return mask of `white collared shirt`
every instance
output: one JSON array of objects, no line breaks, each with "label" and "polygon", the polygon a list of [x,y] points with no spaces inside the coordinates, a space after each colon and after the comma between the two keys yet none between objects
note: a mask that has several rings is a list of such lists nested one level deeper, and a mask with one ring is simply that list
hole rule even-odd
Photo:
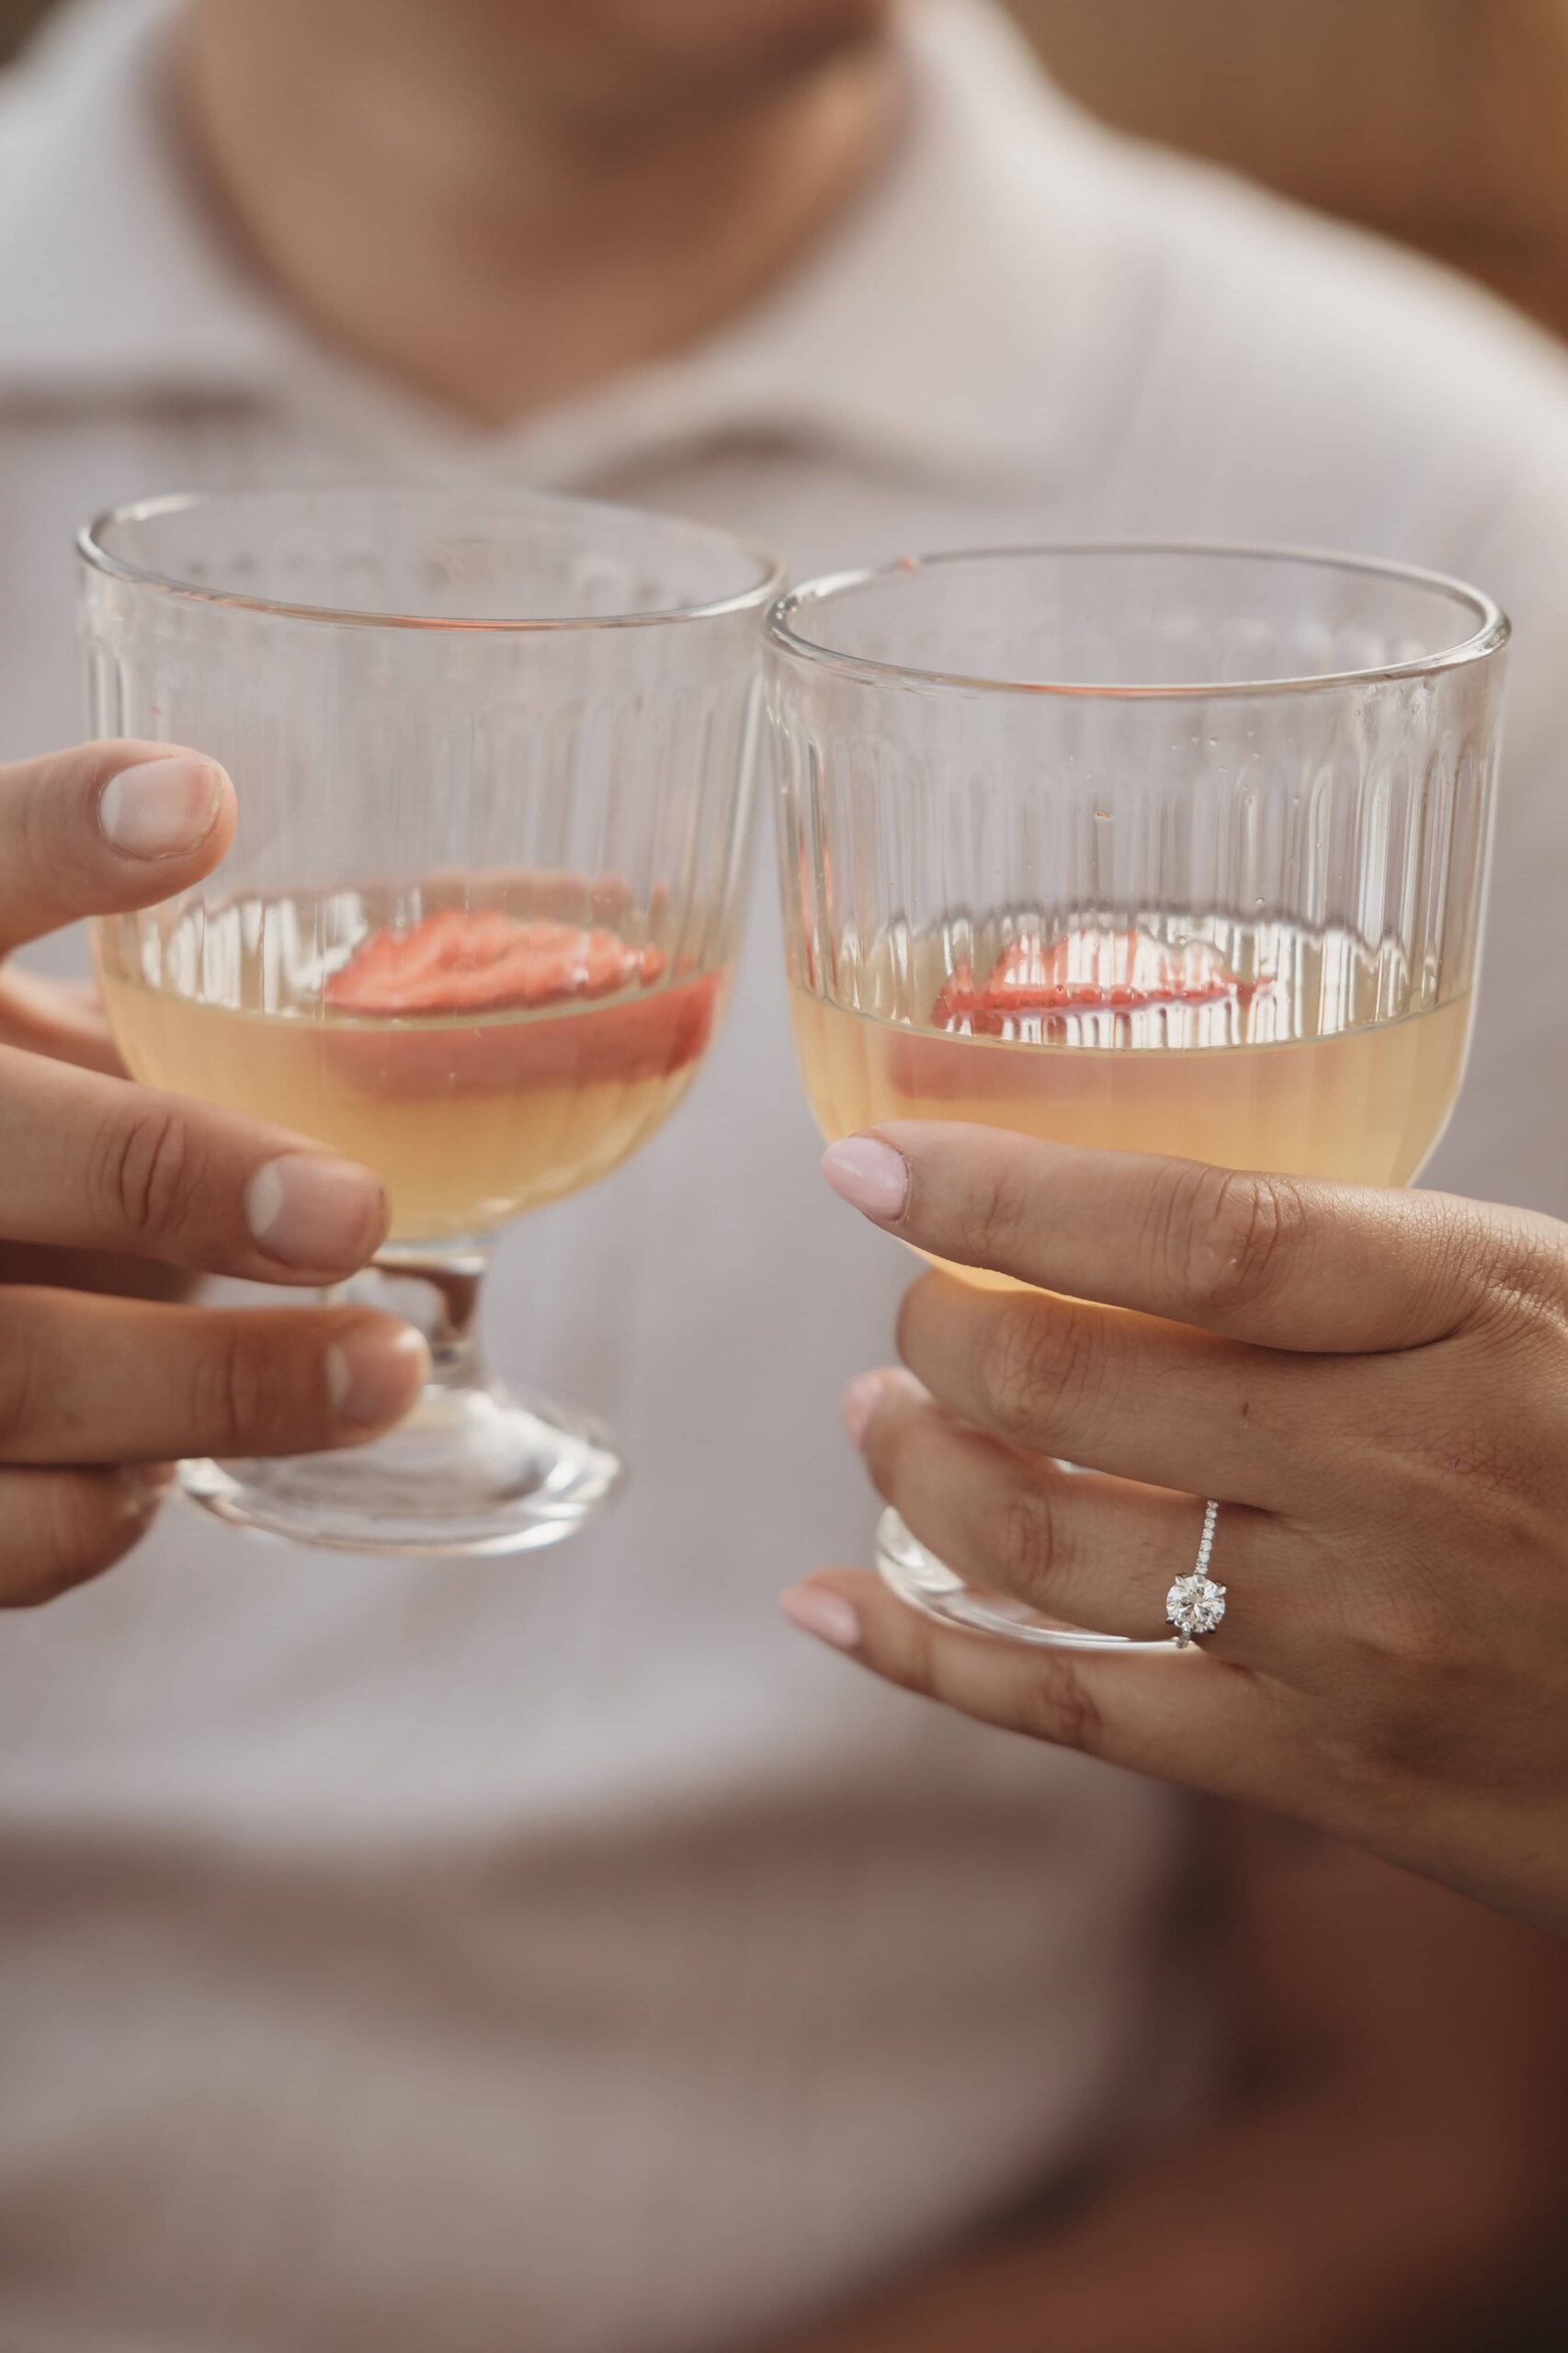
[{"label": "white collared shirt", "polygon": [[[882,1356],[907,1263],[824,1194],[787,1042],[771,885],[764,878],[730,1024],[690,1103],[634,1165],[508,1236],[489,1310],[494,1356],[611,1417],[635,1465],[626,1502],[558,1555],[458,1566],[324,1558],[253,1544],[176,1510],[131,1566],[0,1636],[0,2344],[33,2353],[646,2353],[738,2347],[957,2237],[1139,2125],[1166,1983],[1163,1921],[1185,1854],[1185,1811],[1163,1791],[911,1704],[778,1631],[772,1597],[798,1572],[865,1548],[869,1501],[835,1425],[841,1381]],[[966,0],[936,0],[907,25],[911,111],[901,151],[825,250],[707,346],[501,435],[462,429],[316,348],[238,274],[194,211],[158,122],[159,6],[78,15],[0,97],[0,746],[14,755],[76,737],[71,529],[98,506],[154,490],[352,472],[492,478],[602,491],[720,521],[780,547],[799,572],[916,549],[1048,536],[1143,534],[1340,544],[1473,574],[1516,610],[1516,699],[1485,1003],[1469,1091],[1444,1156],[1451,1181],[1568,1211],[1568,1092],[1557,1081],[1568,992],[1568,806],[1553,756],[1568,507],[1568,379],[1553,347],[1476,294],[1216,176],[1109,138],[1054,97],[1005,28]]]}]

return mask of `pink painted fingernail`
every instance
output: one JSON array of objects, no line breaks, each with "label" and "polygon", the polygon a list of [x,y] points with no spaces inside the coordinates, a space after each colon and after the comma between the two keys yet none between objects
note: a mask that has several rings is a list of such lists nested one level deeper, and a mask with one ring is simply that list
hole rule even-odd
[{"label": "pink painted fingernail", "polygon": [[882,1392],[882,1376],[876,1371],[858,1375],[847,1384],[839,1402],[843,1425],[851,1444],[858,1449],[862,1446],[867,1427]]},{"label": "pink painted fingernail", "polygon": [[866,1215],[883,1222],[894,1221],[902,1215],[908,1200],[910,1176],[907,1162],[891,1145],[874,1137],[856,1136],[832,1144],[823,1155],[821,1167],[827,1183],[843,1199]]},{"label": "pink painted fingernail", "polygon": [[112,778],[103,788],[97,805],[101,832],[116,850],[135,858],[153,860],[191,854],[206,840],[219,816],[226,779],[224,770],[212,761],[188,756],[173,756],[137,764]]},{"label": "pink painted fingernail", "polygon": [[857,1611],[844,1597],[810,1584],[789,1588],[779,1597],[780,1612],[790,1623],[840,1650],[852,1652],[860,1643],[862,1631]]}]

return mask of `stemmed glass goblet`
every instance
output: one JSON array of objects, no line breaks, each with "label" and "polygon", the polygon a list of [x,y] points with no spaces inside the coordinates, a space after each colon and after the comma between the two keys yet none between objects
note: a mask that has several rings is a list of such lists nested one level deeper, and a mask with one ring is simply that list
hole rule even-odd
[{"label": "stemmed glass goblet", "polygon": [[132,1075],[300,1131],[378,1170],[392,1198],[392,1238],[360,1290],[421,1324],[432,1347],[434,1378],[407,1422],[363,1449],[310,1458],[182,1465],[184,1491],[227,1519],[314,1544],[389,1552],[499,1554],[556,1541],[605,1500],[621,1468],[611,1440],[591,1419],[489,1381],[475,1339],[479,1281],[501,1226],[608,1173],[649,1138],[687,1091],[719,1019],[742,914],[756,746],[758,620],[780,581],[774,562],[718,532],[653,515],[519,492],[403,489],[167,496],[104,515],[78,539],[89,720],[95,733],[184,742],[221,758],[237,782],[240,831],[220,870],[168,904],[98,924],[96,958],[108,1017]]},{"label": "stemmed glass goblet", "polygon": [[[1054,1140],[1374,1186],[1408,1185],[1436,1143],[1460,1085],[1476,981],[1507,623],[1489,597],[1457,582],[1385,563],[1268,550],[1091,545],[955,554],[815,581],[781,598],[768,617],[769,710],[782,760],[779,835],[791,1016],[805,1093],[828,1140],[895,1119],[960,1120]],[[890,1511],[879,1528],[878,1565],[896,1592],[940,1619],[1028,1643],[1162,1649],[1204,1630],[1222,1600],[1205,1574],[1213,1520],[1194,1509],[1194,1563],[1174,1562],[1167,1636],[1139,1643],[1059,1622],[961,1583]]]}]

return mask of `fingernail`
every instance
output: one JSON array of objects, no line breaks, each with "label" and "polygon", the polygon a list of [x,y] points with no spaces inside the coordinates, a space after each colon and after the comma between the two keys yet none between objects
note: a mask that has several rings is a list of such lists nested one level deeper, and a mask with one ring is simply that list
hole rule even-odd
[{"label": "fingernail", "polygon": [[866,1429],[882,1392],[882,1376],[876,1372],[869,1372],[857,1377],[848,1383],[840,1399],[840,1409],[843,1425],[851,1444],[858,1449],[862,1445]]},{"label": "fingernail", "polygon": [[115,775],[100,792],[97,807],[100,829],[115,849],[132,857],[153,859],[190,854],[208,837],[219,815],[226,776],[215,762],[179,755],[141,763]]},{"label": "fingernail", "polygon": [[327,1348],[325,1362],[326,1380],[331,1401],[342,1422],[365,1427],[395,1421],[410,1406],[430,1371],[429,1353],[422,1336],[410,1325],[390,1331],[379,1321],[355,1326]]},{"label": "fingernail", "polygon": [[896,1220],[905,1209],[909,1189],[909,1168],[903,1156],[890,1145],[872,1137],[858,1136],[835,1143],[822,1155],[822,1171],[829,1185],[839,1196],[866,1215],[883,1221]]},{"label": "fingernail", "polygon": [[862,1628],[857,1612],[846,1598],[824,1588],[804,1585],[787,1589],[779,1597],[780,1612],[790,1623],[838,1649],[851,1652],[859,1644]]},{"label": "fingernail", "polygon": [[386,1212],[383,1188],[371,1172],[351,1162],[329,1156],[300,1154],[280,1156],[257,1167],[247,1183],[244,1197],[245,1219],[256,1243],[271,1256],[293,1267],[310,1269],[349,1268],[364,1264],[383,1234]]}]

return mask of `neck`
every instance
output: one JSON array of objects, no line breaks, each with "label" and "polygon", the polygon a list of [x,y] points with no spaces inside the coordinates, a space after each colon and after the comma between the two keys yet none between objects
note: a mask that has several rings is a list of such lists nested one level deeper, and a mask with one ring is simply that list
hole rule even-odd
[{"label": "neck", "polygon": [[769,90],[697,116],[607,122],[577,108],[552,119],[475,73],[472,87],[449,74],[409,81],[409,61],[350,41],[342,59],[329,53],[331,10],[304,21],[292,8],[216,3],[189,15],[176,82],[187,131],[219,210],[253,263],[311,329],[363,364],[476,424],[499,426],[699,339],[767,288],[852,198],[881,155],[896,111],[896,71],[886,42],[869,42]]}]

